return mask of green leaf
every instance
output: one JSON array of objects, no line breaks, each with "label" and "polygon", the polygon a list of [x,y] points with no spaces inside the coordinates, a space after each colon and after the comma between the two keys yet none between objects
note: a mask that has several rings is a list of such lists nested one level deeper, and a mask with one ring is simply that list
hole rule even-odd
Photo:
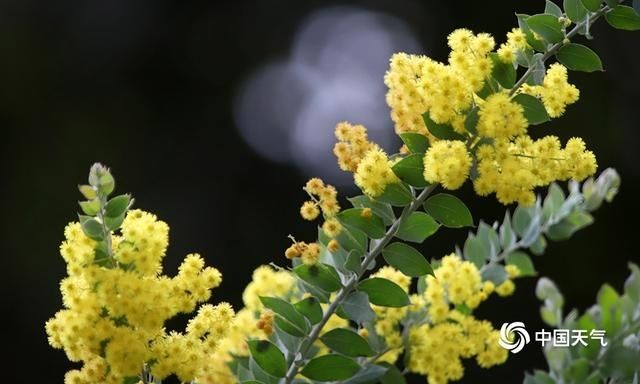
[{"label": "green leaf", "polygon": [[341,288],[342,284],[338,275],[334,268],[325,264],[308,265],[302,264],[294,268],[294,273],[304,281],[311,285],[319,288],[327,292],[331,292],[336,291]]},{"label": "green leaf", "polygon": [[561,42],[564,38],[564,34],[562,31],[562,25],[556,16],[545,14],[539,14],[537,15],[533,15],[526,19],[526,23],[528,24],[529,28],[550,43],[556,43]]},{"label": "green leaf", "polygon": [[305,316],[312,324],[316,324],[320,322],[323,316],[323,312],[319,302],[315,297],[309,297],[295,303],[294,306],[297,311]]},{"label": "green leaf", "polygon": [[117,230],[122,224],[125,218],[126,211],[120,215],[115,217],[104,216],[104,220],[106,227],[107,225],[108,230],[113,231]]},{"label": "green leaf", "polygon": [[605,14],[605,18],[608,23],[612,26],[617,29],[633,31],[640,30],[640,15],[637,14],[634,9],[628,6],[621,5],[616,7],[612,10]]},{"label": "green leaf", "polygon": [[403,207],[409,205],[413,200],[413,196],[410,190],[402,183],[393,183],[388,185],[387,185],[382,195],[378,196],[376,200],[389,204],[393,206]]},{"label": "green leaf", "polygon": [[429,146],[428,138],[424,135],[419,133],[411,132],[406,133],[402,133],[399,135],[401,139],[407,147],[411,153],[425,153]]},{"label": "green leaf", "polygon": [[526,94],[521,93],[513,97],[513,101],[523,106],[525,117],[531,125],[537,125],[551,120],[545,108],[543,103],[537,98],[533,96]]},{"label": "green leaf", "polygon": [[396,163],[392,168],[394,173],[403,181],[412,186],[420,188],[430,185],[424,180],[424,167],[423,154],[411,154]]},{"label": "green leaf", "polygon": [[80,192],[86,199],[91,200],[96,198],[97,196],[96,190],[91,186],[89,185],[78,185],[78,188]]},{"label": "green leaf", "polygon": [[513,228],[517,234],[521,237],[525,234],[530,225],[532,218],[530,211],[528,209],[521,206],[518,206],[515,211],[513,215],[512,220]]},{"label": "green leaf", "polygon": [[587,9],[592,12],[595,12],[599,10],[602,3],[602,0],[581,0],[583,6]]},{"label": "green leaf", "polygon": [[435,233],[439,227],[438,223],[429,215],[423,212],[413,212],[408,216],[406,220],[402,221],[395,236],[403,240],[414,242],[421,243],[427,238]]},{"label": "green leaf", "polygon": [[109,200],[105,206],[105,216],[114,218],[123,215],[129,207],[131,200],[131,196],[127,194],[123,194],[125,195],[120,195],[113,198]]},{"label": "green leaf", "polygon": [[563,16],[563,12],[561,8],[553,2],[549,0],[546,0],[545,9],[544,13],[547,14],[551,14],[557,17],[559,17]]},{"label": "green leaf", "polygon": [[509,265],[514,265],[518,268],[520,272],[520,276],[534,276],[537,274],[535,270],[534,266],[530,258],[526,253],[519,251],[515,251],[506,255],[506,263]]},{"label": "green leaf", "polygon": [[476,135],[477,131],[477,124],[479,119],[478,112],[478,107],[474,107],[470,109],[466,116],[464,125],[466,130],[472,134]]},{"label": "green leaf", "polygon": [[543,82],[545,77],[546,71],[545,63],[543,59],[543,55],[541,53],[537,53],[532,56],[531,63],[531,68],[532,74],[527,80],[527,84],[532,85],[541,85]]},{"label": "green leaf", "polygon": [[361,265],[362,253],[355,250],[351,250],[348,254],[344,264],[344,268],[349,271],[359,274],[361,271]]},{"label": "green leaf", "polygon": [[382,306],[391,307],[403,307],[411,303],[407,294],[400,286],[389,280],[384,278],[375,277],[366,279],[360,282],[357,289],[367,294],[371,303]]},{"label": "green leaf", "polygon": [[81,227],[86,236],[94,240],[99,241],[103,240],[105,236],[104,237],[103,226],[99,221],[94,218],[88,216],[78,215],[80,221]]},{"label": "green leaf", "polygon": [[384,237],[385,233],[385,226],[381,219],[374,214],[369,217],[363,217],[363,208],[351,208],[343,211],[338,214],[337,217],[342,224],[347,227],[363,231],[370,237],[376,239]]},{"label": "green leaf", "polygon": [[588,13],[588,11],[583,4],[582,0],[564,0],[564,8],[568,18],[575,23],[579,23],[585,19]]},{"label": "green leaf", "polygon": [[312,380],[319,381],[331,381],[346,380],[356,374],[360,369],[360,365],[350,358],[344,356],[331,354],[329,355],[325,355],[314,358],[305,365],[301,371],[301,374]]},{"label": "green leaf", "polygon": [[367,196],[363,195],[359,195],[348,199],[354,207],[359,208],[370,208],[377,216],[381,218],[386,225],[391,225],[396,218],[392,208],[389,204],[378,201],[371,199]]},{"label": "green leaf", "polygon": [[337,239],[341,246],[343,248],[347,251],[355,250],[364,253],[367,249],[368,238],[366,234],[360,230],[353,228],[343,228],[337,238]]},{"label": "green leaf", "polygon": [[516,72],[514,66],[510,63],[506,63],[501,60],[496,53],[490,53],[489,55],[493,63],[493,67],[491,76],[505,89],[510,89],[514,86],[516,79]]},{"label": "green leaf", "polygon": [[414,248],[406,244],[396,242],[387,246],[382,252],[384,258],[388,264],[397,269],[406,275],[412,277],[417,277],[429,274],[433,274],[433,270],[431,266],[421,253]]},{"label": "green leaf", "polygon": [[511,248],[515,243],[517,241],[517,237],[511,225],[511,221],[510,216],[508,211],[507,211],[499,232],[500,242],[502,248],[507,249]]},{"label": "green leaf", "polygon": [[470,234],[464,244],[463,250],[463,254],[465,259],[471,261],[476,267],[481,268],[485,263],[485,255],[486,249],[481,239],[478,238],[472,234]]},{"label": "green leaf", "polygon": [[370,305],[368,295],[363,292],[351,292],[344,301],[341,306],[343,311],[349,318],[357,323],[362,323],[375,320],[376,316]]},{"label": "green leaf", "polygon": [[272,343],[266,340],[248,340],[247,343],[252,357],[259,367],[267,373],[276,377],[285,377],[287,367],[285,358],[282,352]]},{"label": "green leaf", "polygon": [[440,193],[429,198],[424,205],[425,211],[433,217],[437,221],[443,225],[450,228],[459,228],[467,226],[473,226],[473,219],[471,213],[464,203],[459,199],[452,195],[444,193]]},{"label": "green leaf", "polygon": [[[370,364],[363,367],[356,375],[349,379],[349,384],[368,384],[377,383],[379,379],[383,377],[388,370],[386,367],[380,365],[374,364]],[[632,384],[637,384],[636,382]]]},{"label": "green leaf", "polygon": [[308,330],[306,321],[301,313],[299,313],[291,303],[275,297],[259,297],[265,307],[273,311],[277,315],[276,320],[277,325],[284,331],[294,336],[301,337],[305,335]]},{"label": "green leaf", "polygon": [[543,205],[543,217],[545,221],[555,216],[560,210],[565,200],[565,196],[563,190],[556,183],[552,183],[545,198]]},{"label": "green leaf", "polygon": [[383,366],[388,367],[387,371],[380,381],[381,384],[406,384],[406,379],[402,372],[394,365],[386,363],[382,363]]},{"label": "green leaf", "polygon": [[498,286],[506,280],[508,276],[503,266],[498,264],[488,264],[482,271],[481,276],[483,281],[490,281],[494,283],[494,285]]},{"label": "green leaf", "polygon": [[546,47],[544,41],[536,39],[531,29],[527,23],[527,19],[531,16],[524,14],[516,14],[518,21],[519,28],[525,33],[526,39],[528,44],[535,50],[540,52],[545,51]]},{"label": "green leaf", "polygon": [[367,356],[373,356],[375,353],[366,340],[356,333],[350,330],[342,328],[335,328],[320,337],[321,341],[330,349],[341,354],[352,357]]},{"label": "green leaf", "polygon": [[603,70],[602,62],[596,53],[589,48],[583,45],[570,43],[563,46],[556,55],[558,61],[570,70],[588,72],[599,71]]},{"label": "green leaf", "polygon": [[87,215],[92,216],[96,216],[99,211],[100,211],[100,202],[97,198],[92,200],[84,201],[80,201],[79,204],[83,212]]},{"label": "green leaf", "polygon": [[594,219],[590,214],[582,211],[575,211],[558,223],[551,226],[546,233],[549,238],[553,240],[565,240],[569,238],[577,231],[593,223]]},{"label": "green leaf", "polygon": [[454,131],[453,127],[448,124],[439,124],[433,121],[429,115],[426,111],[422,116],[424,121],[427,128],[436,138],[446,140],[465,140],[464,136]]},{"label": "green leaf", "polygon": [[637,302],[640,302],[640,268],[636,264],[629,262],[628,266],[631,271],[630,276],[626,280],[624,284],[624,291],[626,295],[627,295]]}]

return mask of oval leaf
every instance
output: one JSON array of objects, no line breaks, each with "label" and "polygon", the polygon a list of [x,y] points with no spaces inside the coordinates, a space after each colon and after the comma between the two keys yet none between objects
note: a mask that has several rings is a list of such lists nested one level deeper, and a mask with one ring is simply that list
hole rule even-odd
[{"label": "oval leaf", "polygon": [[383,256],[389,265],[399,270],[406,275],[412,277],[417,277],[429,274],[433,274],[433,270],[431,266],[421,253],[414,248],[408,245],[397,242],[389,245],[383,250]]},{"label": "oval leaf", "polygon": [[566,67],[570,70],[588,72],[599,71],[603,71],[602,63],[597,54],[593,50],[583,45],[570,43],[563,46],[556,55],[558,60]]},{"label": "oval leaf", "polygon": [[127,194],[123,194],[125,195],[120,195],[115,197],[108,201],[105,207],[105,216],[113,218],[123,215],[126,211],[129,206],[131,200],[131,196]]},{"label": "oval leaf", "polygon": [[94,240],[99,241],[103,240],[104,238],[103,226],[99,221],[91,217],[87,216],[79,215],[81,227],[86,236]]},{"label": "oval leaf", "polygon": [[412,186],[422,188],[428,185],[424,178],[424,163],[422,154],[412,154],[397,162],[392,169],[395,174],[403,181]]},{"label": "oval leaf", "polygon": [[422,115],[425,124],[430,133],[434,135],[437,139],[452,140],[465,140],[466,138],[462,135],[454,131],[453,127],[448,124],[439,124],[433,121],[429,116],[428,111]]},{"label": "oval leaf", "polygon": [[333,267],[324,264],[308,265],[302,264],[294,268],[294,273],[304,281],[311,285],[319,288],[327,292],[331,292],[336,291],[341,288],[341,284],[339,276]]},{"label": "oval leaf", "polygon": [[393,282],[387,279],[374,277],[362,281],[358,286],[359,290],[367,293],[368,296],[371,303],[382,306],[391,307],[403,307],[411,303],[406,292],[399,286]]},{"label": "oval leaf", "polygon": [[506,256],[506,263],[509,265],[513,265],[517,267],[520,272],[520,276],[535,276],[536,272],[532,262],[530,258],[526,253],[520,251],[516,251],[511,253]]},{"label": "oval leaf", "polygon": [[373,356],[375,353],[366,340],[356,333],[350,330],[342,328],[336,328],[326,333],[320,337],[321,341],[330,349],[341,354],[352,357],[367,356]]},{"label": "oval leaf", "polygon": [[401,139],[407,147],[411,153],[425,153],[429,146],[428,138],[424,135],[419,133],[411,132],[403,133],[399,135]]},{"label": "oval leaf", "polygon": [[548,42],[551,43],[558,43],[564,39],[564,35],[562,31],[562,26],[557,17],[552,15],[544,14],[540,14],[534,15],[526,19],[526,22],[530,29],[534,31]]},{"label": "oval leaf", "polygon": [[595,12],[599,10],[602,3],[602,0],[581,0],[582,3],[584,7],[590,11]]},{"label": "oval leaf", "polygon": [[247,343],[252,356],[257,365],[267,373],[276,377],[284,377],[287,369],[285,358],[282,352],[272,343],[266,340],[248,340]]},{"label": "oval leaf", "polygon": [[312,324],[316,324],[320,322],[323,316],[323,312],[319,302],[315,297],[309,297],[294,304],[295,309],[306,317]]},{"label": "oval leaf", "polygon": [[388,185],[387,185],[382,195],[378,196],[376,200],[389,204],[393,206],[403,207],[408,205],[413,201],[413,196],[410,190],[402,183],[393,183]]},{"label": "oval leaf", "polygon": [[301,371],[301,374],[312,380],[321,381],[328,381],[347,380],[357,373],[360,369],[360,365],[356,363],[353,359],[339,355],[324,355],[313,359],[308,362]]},{"label": "oval leaf", "polygon": [[374,200],[364,195],[360,195],[348,199],[355,208],[370,208],[377,216],[381,218],[386,225],[391,225],[396,218],[392,208],[389,204]]},{"label": "oval leaf", "polygon": [[498,55],[495,53],[490,53],[489,55],[493,63],[493,67],[491,76],[504,88],[509,89],[513,87],[515,83],[516,79],[516,72],[514,66],[510,63],[506,63],[499,59]]},{"label": "oval leaf", "polygon": [[434,234],[439,227],[438,223],[430,216],[423,212],[413,212],[406,220],[402,221],[395,236],[403,240],[414,242],[421,243],[428,237]]},{"label": "oval leaf", "polygon": [[299,337],[304,336],[308,329],[307,324],[302,314],[297,311],[293,305],[286,301],[275,297],[260,297],[262,304],[267,308],[273,311],[277,316],[276,321],[282,330],[288,333]]},{"label": "oval leaf", "polygon": [[551,120],[545,108],[543,103],[537,98],[533,96],[526,94],[519,94],[514,96],[512,100],[522,106],[524,110],[524,115],[525,117],[531,125],[537,125]]},{"label": "oval leaf", "polygon": [[425,211],[433,217],[437,221],[446,227],[455,228],[459,228],[467,226],[473,226],[473,219],[469,210],[463,202],[455,196],[444,193],[431,196],[424,204]]},{"label": "oval leaf", "polygon": [[370,217],[364,217],[362,214],[364,210],[363,208],[351,208],[343,211],[338,214],[337,217],[343,225],[349,228],[354,228],[363,231],[370,237],[376,239],[384,237],[385,233],[385,226],[381,219],[372,213]]},{"label": "oval leaf", "polygon": [[367,294],[363,292],[352,292],[344,301],[341,307],[343,311],[347,316],[350,319],[358,323],[361,323],[374,320],[376,315],[371,308]]},{"label": "oval leaf", "polygon": [[568,18],[575,23],[578,23],[582,21],[586,18],[588,12],[581,0],[564,0],[563,5]]},{"label": "oval leaf", "polygon": [[605,18],[608,23],[616,29],[629,30],[631,31],[640,30],[640,16],[635,13],[634,9],[628,6],[621,5],[616,7],[605,15]]}]

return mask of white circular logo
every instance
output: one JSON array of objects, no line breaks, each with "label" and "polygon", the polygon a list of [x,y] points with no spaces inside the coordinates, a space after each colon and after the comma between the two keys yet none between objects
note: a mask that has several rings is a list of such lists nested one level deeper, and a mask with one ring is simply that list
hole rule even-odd
[{"label": "white circular logo", "polygon": [[524,347],[524,346],[530,342],[530,337],[523,322],[515,322],[511,323],[503,323],[500,330],[500,336],[499,345],[515,354],[521,351]]}]

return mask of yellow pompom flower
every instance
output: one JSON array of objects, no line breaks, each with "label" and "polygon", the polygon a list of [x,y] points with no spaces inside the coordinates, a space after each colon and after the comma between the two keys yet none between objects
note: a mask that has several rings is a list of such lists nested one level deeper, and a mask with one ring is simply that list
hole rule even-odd
[{"label": "yellow pompom flower", "polygon": [[322,228],[325,234],[331,238],[333,238],[337,237],[340,233],[342,229],[342,226],[338,220],[334,218],[330,218],[323,223]]},{"label": "yellow pompom flower", "polygon": [[444,188],[452,190],[460,188],[468,176],[472,163],[472,159],[468,152],[464,142],[456,140],[440,140],[433,144],[426,153],[424,159],[424,176],[427,181],[431,183],[440,183]]},{"label": "yellow pompom flower", "polygon": [[317,205],[314,201],[307,201],[305,202],[304,202],[300,209],[300,213],[302,217],[306,220],[310,221],[314,220],[319,216],[320,212],[320,211]]},{"label": "yellow pompom flower", "polygon": [[334,147],[334,155],[337,157],[340,168],[345,171],[355,172],[364,154],[376,145],[368,141],[367,131],[365,127],[361,125],[353,125],[347,122],[339,122],[335,129],[335,135],[338,140]]},{"label": "yellow pompom flower", "polygon": [[109,254],[95,252],[97,243],[86,236],[78,223],[70,223],[65,230],[65,240],[59,249],[67,264],[69,275],[60,284],[64,308],[45,324],[51,346],[64,349],[70,361],[84,361],[83,369],[68,372],[64,382],[81,383],[118,383],[129,377],[138,376],[145,365],[154,360],[152,372],[159,380],[175,373],[182,381],[191,381],[208,370],[209,358],[215,351],[220,340],[224,338],[234,315],[233,309],[226,303],[201,306],[196,316],[190,320],[185,332],[165,332],[164,322],[179,313],[188,313],[196,309],[197,305],[209,299],[212,289],[220,285],[222,278],[218,270],[205,266],[204,261],[198,254],[188,255],[182,263],[176,277],[161,276],[161,261],[164,256],[168,242],[168,225],[149,213],[138,210],[128,212],[122,225],[121,236],[110,234],[112,247]]},{"label": "yellow pompom flower", "polygon": [[480,106],[478,113],[479,117],[477,127],[478,132],[481,136],[493,138],[511,138],[525,133],[528,126],[528,122],[524,116],[524,110],[521,105],[510,100],[508,94],[503,92],[490,95]]},{"label": "yellow pompom flower", "polygon": [[400,182],[392,170],[390,162],[385,152],[378,148],[376,148],[367,152],[361,162],[360,162],[354,175],[355,182],[365,194],[371,197],[377,197],[383,193],[387,185]]}]

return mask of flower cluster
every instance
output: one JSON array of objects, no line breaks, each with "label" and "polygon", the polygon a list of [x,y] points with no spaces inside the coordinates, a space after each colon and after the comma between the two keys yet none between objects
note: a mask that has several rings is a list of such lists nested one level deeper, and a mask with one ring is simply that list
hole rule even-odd
[{"label": "flower cluster", "polygon": [[377,197],[381,195],[389,184],[396,183],[400,181],[392,170],[392,163],[385,152],[378,147],[367,152],[358,166],[354,176],[356,185],[361,188],[364,193],[370,197]]},{"label": "flower cluster", "polygon": [[446,189],[457,189],[467,180],[472,163],[472,159],[468,152],[464,142],[457,140],[440,140],[435,142],[426,154],[424,158],[424,179],[432,183],[441,183]]},{"label": "flower cluster", "polygon": [[572,84],[568,83],[568,79],[567,68],[558,63],[554,63],[547,69],[542,85],[529,85],[525,84],[520,91],[540,98],[544,104],[547,113],[552,117],[559,117],[564,113],[567,105],[575,103],[579,98],[579,90]]},{"label": "flower cluster", "polygon": [[333,151],[337,158],[340,168],[345,171],[355,172],[360,162],[364,156],[369,150],[377,146],[369,141],[366,128],[361,125],[353,125],[347,122],[339,122],[335,128],[335,135],[338,140],[334,147]]},{"label": "flower cluster", "polygon": [[509,266],[505,267],[510,278],[496,286],[490,281],[482,281],[480,272],[473,263],[461,260],[459,256],[452,254],[443,258],[440,267],[435,270],[435,276],[426,277],[426,288],[422,296],[414,297],[412,311],[426,307],[429,321],[411,328],[409,337],[410,351],[409,369],[413,372],[427,375],[430,383],[444,383],[461,378],[464,372],[461,359],[474,357],[480,366],[486,368],[505,362],[508,352],[497,344],[499,334],[488,321],[479,320],[459,308],[475,309],[494,292],[501,296],[511,295],[515,287],[511,278],[518,276],[517,267]]},{"label": "flower cluster", "polygon": [[507,42],[500,45],[499,49],[496,52],[501,61],[508,63],[514,63],[517,58],[519,53],[529,48],[529,46],[526,40],[526,35],[521,29],[517,28],[513,28],[512,31],[507,33]]},{"label": "flower cluster", "polygon": [[495,44],[493,38],[487,34],[474,35],[470,30],[458,29],[450,35],[448,41],[451,51],[448,64],[439,63],[425,56],[418,56],[401,53],[393,55],[390,62],[390,68],[385,77],[385,83],[388,87],[387,102],[391,109],[391,117],[395,124],[397,133],[410,132],[422,133],[433,138],[428,132],[423,121],[422,115],[427,112],[436,123],[450,123],[455,127],[462,127],[465,117],[464,112],[472,106],[474,93],[481,90],[492,69],[492,62],[488,55],[493,49]]},{"label": "flower cluster", "polygon": [[525,135],[512,142],[506,139],[497,140],[491,145],[481,145],[476,152],[478,176],[474,181],[475,192],[483,196],[495,192],[498,200],[504,204],[508,204],[516,201],[524,205],[534,204],[535,198],[533,188],[546,185],[556,180],[563,180],[572,179],[581,180],[595,173],[597,166],[594,154],[586,149],[583,141],[579,138],[573,138],[568,141],[564,149],[560,145],[559,139],[554,136],[548,136],[534,141]]},{"label": "flower cluster", "polygon": [[234,315],[233,309],[226,303],[202,306],[188,325],[185,333],[165,332],[164,322],[178,313],[192,312],[198,304],[209,299],[212,289],[221,284],[221,275],[216,269],[204,266],[202,258],[196,254],[187,256],[180,267],[178,275],[172,278],[161,275],[161,262],[168,244],[168,226],[153,215],[138,210],[128,212],[122,226],[122,236],[111,235],[112,255],[96,252],[96,242],[86,236],[79,223],[70,223],[65,230],[65,240],[59,249],[67,265],[68,276],[61,283],[64,308],[46,323],[46,329],[51,346],[64,349],[70,361],[84,361],[83,369],[67,372],[65,383],[122,383],[125,378],[138,376],[145,366],[159,379],[175,374],[183,381],[189,381],[207,372],[209,358],[216,349]]},{"label": "flower cluster", "polygon": [[[340,212],[340,207],[337,198],[337,190],[331,185],[326,185],[320,178],[312,178],[306,184],[304,189],[308,194],[311,199],[303,203],[300,209],[300,214],[305,220],[312,221],[319,217],[321,211],[325,220],[322,226],[323,230],[329,237],[334,238],[340,234],[342,227],[340,223],[334,216]],[[320,255],[320,246],[316,243],[295,242],[285,251],[285,255],[288,259],[292,259],[300,257],[305,264],[316,264]],[[337,244],[335,240],[331,245],[336,248]]]},{"label": "flower cluster", "polygon": [[[239,310],[230,326],[226,337],[221,340],[217,349],[208,361],[210,368],[205,375],[198,377],[198,384],[234,384],[238,382],[230,364],[236,357],[248,357],[250,352],[246,341],[252,339],[264,339],[274,337],[274,325],[275,315],[271,310],[265,309],[259,297],[277,297],[292,302],[299,300],[305,297],[296,287],[296,280],[289,271],[281,270],[274,270],[271,266],[263,265],[254,270],[251,281],[245,289],[242,296],[245,307]],[[348,321],[333,314],[323,329],[322,334],[332,329],[347,326]],[[326,351],[325,346],[318,342],[317,347]]]},{"label": "flower cluster", "polygon": [[[465,28],[451,32],[448,41],[451,51],[447,65],[426,57],[401,53],[393,56],[384,81],[389,88],[387,99],[397,133],[413,132],[425,135],[430,143],[424,158],[424,177],[427,182],[440,184],[450,190],[460,188],[468,177],[473,179],[476,192],[481,195],[496,193],[498,200],[505,204],[516,202],[526,205],[534,202],[534,188],[559,180],[573,179],[581,180],[593,174],[597,167],[593,153],[587,150],[580,139],[571,139],[563,150],[557,138],[550,136],[535,141],[528,134],[529,122],[525,114],[525,109],[517,97],[524,94],[538,98],[550,117],[557,117],[563,114],[567,105],[575,102],[579,96],[578,89],[567,81],[567,68],[557,63],[550,66],[542,83],[538,85],[523,84],[519,89],[504,89],[492,79],[493,60],[491,54],[512,65],[519,54],[530,51],[524,32],[516,28],[507,34],[507,41],[493,54],[494,40],[489,34],[474,34]],[[377,148],[369,151],[362,159],[356,171],[356,183],[369,197],[378,197],[392,178],[386,154]],[[440,139],[433,133],[431,124],[448,126],[459,136],[451,135]]]}]

